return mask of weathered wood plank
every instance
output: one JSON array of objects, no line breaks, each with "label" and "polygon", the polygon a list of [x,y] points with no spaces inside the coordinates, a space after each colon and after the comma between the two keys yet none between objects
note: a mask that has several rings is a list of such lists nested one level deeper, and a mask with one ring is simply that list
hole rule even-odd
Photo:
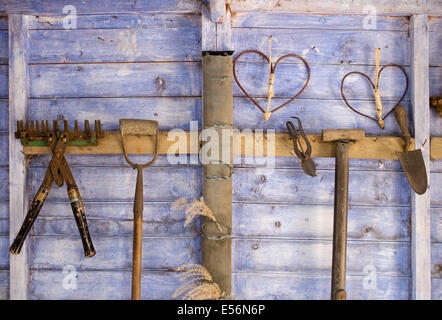
[{"label": "weathered wood plank", "polygon": [[[102,200],[123,201],[132,201],[136,180],[136,171],[129,168],[111,168],[107,167],[87,168],[76,167],[71,169],[77,183],[83,200],[87,200],[98,201]],[[174,201],[181,197],[197,198],[201,195],[200,176],[200,170],[196,168],[173,168],[149,167],[144,170],[144,200],[163,201],[167,200]],[[46,168],[31,168],[29,171],[29,185],[31,190],[31,194],[35,194],[45,174]],[[48,201],[55,200],[68,201],[65,187],[59,188],[53,187],[48,197]],[[106,181],[106,184],[101,184],[97,189],[97,181]]]},{"label": "weathered wood plank", "polygon": [[0,64],[8,64],[8,31],[6,30],[0,30]]},{"label": "weathered wood plank", "polygon": [[441,300],[442,298],[442,279],[440,278],[432,278],[431,286],[432,292],[431,299],[436,300]]},{"label": "weathered wood plank", "polygon": [[[275,141],[274,146],[263,144],[263,150],[262,154],[258,154],[254,149],[254,145],[260,138],[254,137],[252,132],[234,132],[233,151],[235,155],[254,156],[266,155],[285,156],[294,157],[293,144],[288,134],[277,134],[273,137]],[[403,149],[403,140],[399,137],[367,137],[353,144],[350,153],[350,158],[375,159],[397,159],[396,152]],[[97,145],[89,146],[68,146],[66,149],[66,154],[122,154],[121,135],[117,132],[106,132]],[[164,154],[175,155],[178,149],[181,153],[190,154],[196,154],[199,150],[196,148],[191,150],[190,133],[182,131],[179,138],[166,131],[160,131],[159,138],[159,154]],[[136,137],[127,138],[127,152],[130,154],[153,154],[155,149],[155,140]],[[313,148],[312,157],[335,157],[336,149],[334,142],[322,142],[320,136],[309,135],[308,138]],[[35,146],[24,146],[23,151],[25,155],[50,154],[50,147]],[[410,151],[414,146],[414,140],[410,146]],[[250,140],[253,144],[248,142]]]},{"label": "weathered wood plank", "polygon": [[[87,120],[100,119],[103,131],[119,131],[119,124],[117,120],[120,118],[130,118],[136,115],[142,115],[143,118],[157,120],[161,130],[170,130],[176,128],[189,130],[189,125],[190,121],[198,121],[198,125],[201,126],[201,98],[197,97],[193,98],[179,97],[181,98],[165,97],[159,98],[92,98],[70,99],[30,99],[31,119],[57,119],[59,115],[68,120],[78,120],[82,126],[82,121]],[[2,109],[2,105],[0,100],[0,113]],[[0,129],[2,122],[1,117],[0,120]]]},{"label": "weathered wood plank", "polygon": [[441,159],[442,157],[442,137],[431,137],[430,140],[430,155],[431,159]]},{"label": "weathered wood plank", "polygon": [[50,65],[30,65],[30,75],[32,83],[31,90],[31,98],[76,97],[123,97],[146,96],[201,96],[201,64],[196,62],[188,62],[186,63],[118,63],[114,64]]},{"label": "weathered wood plank", "polygon": [[431,67],[429,71],[429,86],[430,96],[439,95],[442,93],[442,67]]},{"label": "weathered wood plank", "polygon": [[430,189],[430,200],[431,198],[430,205],[433,207],[442,207],[442,194],[440,191],[440,187],[442,184],[442,172],[433,172],[428,176],[431,180],[431,185],[436,187]]},{"label": "weathered wood plank", "polygon": [[[284,29],[312,29],[316,30],[320,29],[329,30],[352,30],[367,31],[364,27],[364,16],[360,15],[329,15],[301,14],[280,13],[258,12],[233,12],[232,19],[232,28],[261,28]],[[409,25],[409,18],[405,16],[377,16],[375,32],[382,31],[408,31]]]},{"label": "weathered wood plank", "polygon": [[[99,299],[114,300],[131,299],[131,271],[77,271],[77,288],[74,290],[66,290],[63,286],[63,281],[67,274],[61,270],[31,270],[30,293],[30,299],[37,300],[55,299],[57,300],[61,299],[66,300],[70,299],[91,300]],[[172,299],[173,294],[183,283],[179,281],[175,272],[154,271],[152,272],[143,270],[141,280],[141,299],[163,299],[167,300]]]},{"label": "weathered wood plank", "polygon": [[[342,100],[333,100],[301,99],[279,110],[273,115],[271,115],[268,121],[264,121],[263,115],[248,98],[240,98],[238,97],[234,99],[234,126],[239,129],[254,128],[271,128],[286,131],[286,122],[292,116],[296,116],[300,118],[303,124],[304,131],[308,134],[320,134],[323,128],[331,128],[338,127],[344,129],[364,128],[366,135],[400,135],[400,130],[393,114],[385,119],[385,129],[381,130],[376,122],[361,116],[350,110]],[[375,102],[369,101],[365,101],[349,100],[349,103],[358,105],[358,110],[366,114],[376,116]],[[280,105],[289,99],[272,99],[272,104]],[[267,98],[256,99],[259,104],[265,106]],[[408,102],[404,102],[403,105],[406,109],[411,110]],[[384,104],[389,107],[393,102],[385,100]],[[412,122],[409,118],[409,126]]]},{"label": "weathered wood plank", "polygon": [[0,167],[7,166],[9,162],[9,135],[6,133],[0,132]]},{"label": "weathered wood plank", "polygon": [[6,219],[0,218],[0,236],[8,236],[9,234],[9,219]]},{"label": "weathered wood plank", "polygon": [[[236,299],[254,299],[277,300],[297,300],[295,299],[308,300],[312,299],[319,300],[325,300],[329,299],[330,293],[330,276],[326,275],[296,275],[288,273],[265,273],[251,274],[233,273],[234,291],[234,295]],[[375,281],[368,273],[371,269],[367,269],[367,275],[361,276],[347,275],[346,287],[347,299],[364,300],[382,299],[391,300],[404,300],[408,299],[409,285],[409,278],[405,277],[392,277],[376,276]]]},{"label": "weathered wood plank", "polygon": [[[133,229],[133,215],[132,210],[133,204],[130,202],[121,203],[115,202],[84,202],[85,209],[88,221],[90,233],[94,236],[128,236],[132,235]],[[143,233],[146,236],[199,236],[199,220],[197,219],[184,228],[185,216],[184,210],[173,208],[172,203],[160,203],[144,202]],[[46,203],[34,225],[34,234],[43,235],[69,235],[78,236],[78,230],[73,218],[71,209],[69,203],[59,203],[49,202]]]},{"label": "weathered wood plank", "polygon": [[[9,35],[8,33],[9,45],[9,128],[13,128],[17,119],[24,119],[28,109],[29,85],[29,71],[28,62],[29,46],[28,17],[17,14],[13,14],[8,16]],[[22,223],[28,207],[27,198],[25,157],[22,151],[21,143],[15,139],[14,133],[11,129],[9,132],[9,177],[4,177],[1,181],[10,181],[9,186],[10,220],[10,230],[9,237],[12,242]],[[27,266],[27,249],[25,245],[20,255],[14,256],[10,258],[10,298],[14,300],[17,299],[27,299],[28,264]],[[6,192],[0,192],[0,196],[6,194]]]},{"label": "weathered wood plank", "polygon": [[[333,206],[315,205],[310,206],[302,205],[270,204],[233,203],[233,234],[237,237],[271,237],[305,239],[324,239],[331,240],[333,231]],[[409,241],[409,207],[387,207],[381,208],[350,206],[348,224],[348,240],[363,240],[378,241],[382,240],[397,241]]]},{"label": "weathered wood plank", "polygon": [[0,132],[8,132],[9,128],[9,118],[8,111],[9,113],[8,106],[8,100],[6,99],[0,99]]},{"label": "weathered wood plank", "polygon": [[[99,2],[79,0],[71,0],[68,4],[74,6],[78,14],[107,13],[113,13],[132,12],[136,13],[147,12],[199,12],[200,8],[200,2],[196,0],[149,0],[127,1],[103,0]],[[62,14],[65,3],[61,3],[56,0],[10,0],[2,7],[2,12],[6,13],[39,14]]]},{"label": "weathered wood plank", "polygon": [[7,15],[0,15],[0,30],[8,30],[8,19]]},{"label": "weathered wood plank", "polygon": [[0,65],[0,99],[7,99],[8,97],[8,65]]},{"label": "weathered wood plank", "polygon": [[0,300],[8,300],[9,298],[9,270],[0,270]]},{"label": "weathered wood plank", "polygon": [[[304,13],[335,14],[341,14],[344,12],[347,14],[368,14],[363,10],[367,9],[367,2],[363,0],[356,0],[351,2],[338,0],[330,0],[317,2],[313,2],[308,0],[288,1],[282,1],[272,0],[268,1],[254,0],[250,0],[245,2],[240,0],[232,0],[230,5],[231,11],[260,11],[292,13]],[[387,0],[374,0],[369,2],[371,8],[375,8],[377,14],[387,14],[391,15],[396,14],[403,15],[421,13],[426,13],[436,15],[442,15],[442,7],[439,0],[429,0],[424,2],[417,0],[394,2]]]},{"label": "weathered wood plank", "polygon": [[[312,241],[290,240],[258,239],[236,239],[234,243],[234,272],[292,272],[300,274],[328,274],[330,270],[332,257],[332,241]],[[409,243],[383,242],[366,242],[349,240],[347,246],[347,275],[362,275],[364,267],[372,264],[376,269],[376,275],[401,276],[409,276],[410,272],[409,262]]]},{"label": "weathered wood plank", "polygon": [[88,29],[66,30],[40,30],[31,32],[31,42],[30,63],[70,63],[93,62],[123,62],[146,61],[200,61],[201,57],[200,46],[200,28],[169,28],[157,29],[145,28],[137,29]]},{"label": "weathered wood plank", "polygon": [[[371,66],[335,65],[311,65],[311,79],[305,91],[298,97],[302,99],[330,99],[342,101],[340,90],[341,81],[345,74],[352,71],[358,71],[363,72],[369,75],[374,75],[375,68]],[[306,77],[305,66],[298,64],[282,64],[277,67],[274,86],[275,98],[290,98],[304,85]],[[237,63],[237,75],[240,82],[252,97],[267,97],[268,81],[268,64],[258,63]],[[393,68],[388,68],[382,74],[382,78],[379,84],[383,100],[396,100],[402,96],[405,83],[404,76],[400,70]],[[372,88],[366,80],[360,76],[352,75],[346,79],[344,90],[347,99],[374,101],[373,92]],[[246,97],[236,84],[234,86],[234,97]],[[390,110],[394,105],[393,101],[385,102],[384,110]],[[302,103],[302,100],[295,100],[288,108],[294,108]],[[277,106],[273,101],[270,107]],[[409,76],[409,68],[405,68]],[[408,93],[405,100],[409,99]],[[353,105],[358,108],[357,104]],[[442,79],[442,71],[440,76]]]},{"label": "weathered wood plank", "polygon": [[0,202],[0,219],[9,219],[9,203],[7,202]]},{"label": "weathered wood plank", "polygon": [[[330,205],[334,202],[334,170],[318,170],[316,178],[309,177],[301,170],[297,170],[262,168],[237,168],[233,180],[235,192],[233,196],[235,202],[276,203]],[[385,172],[369,173],[365,171],[351,171],[349,181],[349,205],[387,206],[408,206],[410,194],[408,181],[403,173],[395,172]]]},{"label": "weathered wood plank", "polygon": [[[378,32],[374,35],[372,31],[362,31],[318,30],[277,29],[257,28],[237,28],[232,31],[232,47],[238,53],[245,50],[258,50],[268,55],[268,37],[272,35],[272,56],[275,60],[281,56],[290,53],[298,54],[307,60],[309,64],[364,64],[375,65],[375,48],[381,48],[381,64],[394,63],[401,65],[409,65],[408,38],[407,32],[388,31]],[[256,54],[241,57],[241,61],[251,61],[260,62],[264,59]],[[291,57],[287,62],[299,61]]]},{"label": "weathered wood plank", "polygon": [[430,225],[431,229],[431,241],[434,242],[442,242],[442,208],[431,208],[430,211],[431,217],[431,221]]},{"label": "weathered wood plank", "polygon": [[[67,265],[72,265],[78,270],[131,270],[132,262],[132,238],[130,235],[122,237],[94,237],[92,234],[92,241],[97,252],[93,259],[84,258],[84,253],[82,249],[80,237],[31,236],[31,244],[33,253],[29,263],[31,269],[61,269]],[[161,238],[157,238],[143,237],[142,269],[168,269],[177,267],[184,264],[200,263],[200,238],[173,238],[169,237]]]},{"label": "weathered wood plank", "polygon": [[[82,15],[78,14],[76,19],[77,29],[106,29],[149,28],[199,28],[201,25],[201,15],[194,13],[185,13],[179,14],[167,13],[163,14],[159,13],[151,14],[127,14],[118,13],[111,15],[105,15],[101,14],[97,15],[91,14]],[[36,16],[30,16],[29,30],[66,30],[63,25],[66,15],[38,15]],[[0,21],[0,30],[1,28],[1,19]]]},{"label": "weathered wood plank", "polygon": [[9,250],[8,252],[9,246],[9,236],[5,235],[0,235],[0,269],[3,270],[7,270],[9,269],[10,257]]},{"label": "weathered wood plank", "polygon": [[429,38],[429,60],[430,66],[442,66],[442,59],[440,51],[442,46],[442,31],[437,31],[439,32],[429,32],[428,36]]},{"label": "weathered wood plank", "polygon": [[431,276],[434,278],[438,278],[442,279],[442,245],[441,241],[436,243],[432,243],[431,246]]},{"label": "weathered wood plank", "polygon": [[[415,143],[417,149],[429,141],[430,137],[429,105],[429,54],[428,31],[428,15],[412,15],[411,20],[410,34],[411,36],[411,69],[412,73],[411,82],[411,101],[413,106]],[[412,191],[411,196],[411,242],[412,298],[418,300],[431,299],[431,266],[430,243],[430,196],[433,192],[430,187],[430,191],[422,195],[418,195]],[[422,149],[423,157],[426,165],[428,180],[430,177],[429,167],[430,163],[430,153],[428,148]],[[431,186],[432,183],[429,179],[428,184]]]}]

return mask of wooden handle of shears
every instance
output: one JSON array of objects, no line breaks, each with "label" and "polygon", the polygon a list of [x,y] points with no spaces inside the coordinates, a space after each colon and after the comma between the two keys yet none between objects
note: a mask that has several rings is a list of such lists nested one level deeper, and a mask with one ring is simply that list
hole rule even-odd
[{"label": "wooden handle of shears", "polygon": [[76,223],[79,231],[83,246],[85,257],[93,257],[96,253],[90,235],[84,208],[79,191],[68,165],[65,159],[63,157],[62,168],[67,187],[67,191],[69,199]]},{"label": "wooden handle of shears", "polygon": [[34,197],[32,202],[21,227],[14,241],[10,247],[8,251],[12,254],[18,255],[19,254],[28,234],[40,212],[49,193],[53,180],[49,167],[43,181],[35,196]]}]

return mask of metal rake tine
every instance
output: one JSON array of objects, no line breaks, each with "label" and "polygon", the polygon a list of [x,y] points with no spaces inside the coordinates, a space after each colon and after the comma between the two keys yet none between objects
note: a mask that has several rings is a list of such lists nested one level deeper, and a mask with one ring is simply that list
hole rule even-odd
[{"label": "metal rake tine", "polygon": [[101,137],[102,132],[101,127],[101,121],[99,120],[95,120],[95,129],[97,137]]},{"label": "metal rake tine", "polygon": [[68,120],[64,120],[63,125],[63,132],[68,133],[69,133],[69,125]]},{"label": "metal rake tine", "polygon": [[58,132],[60,131],[59,127],[58,122],[57,120],[53,120],[53,130],[54,132]]},{"label": "metal rake tine", "polygon": [[91,131],[90,129],[89,120],[85,120],[84,122],[84,126],[86,134],[89,136],[90,136],[90,131]]},{"label": "metal rake tine", "polygon": [[40,131],[40,125],[39,120],[36,120],[35,125],[36,125],[35,130],[36,133],[39,134],[40,134],[41,129]]},{"label": "metal rake tine", "polygon": [[25,129],[29,134],[30,130],[30,125],[29,120],[26,120],[25,127]]},{"label": "metal rake tine", "polygon": [[75,120],[74,125],[74,136],[77,137],[79,136],[79,131],[78,120]]},{"label": "metal rake tine", "polygon": [[35,125],[33,120],[30,120],[30,131],[33,135],[35,132]]}]

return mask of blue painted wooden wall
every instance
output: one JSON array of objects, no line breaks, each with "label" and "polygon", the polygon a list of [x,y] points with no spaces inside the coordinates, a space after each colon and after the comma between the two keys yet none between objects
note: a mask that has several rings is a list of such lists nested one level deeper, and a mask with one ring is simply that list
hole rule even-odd
[{"label": "blue painted wooden wall", "polygon": [[[441,191],[442,177],[442,160],[433,160],[430,168],[431,172],[431,186],[432,190],[431,197],[431,247],[432,281],[432,299],[442,300],[442,207],[442,195]],[[432,17],[430,21],[429,37],[430,47],[430,95],[440,95],[442,91],[442,57],[441,53],[442,43],[442,17]],[[437,112],[433,109],[431,113],[430,124],[430,131],[432,136],[442,136],[442,120]]]},{"label": "blue painted wooden wall", "polygon": [[[33,16],[31,27],[30,73],[31,77],[30,113],[32,119],[101,119],[104,130],[118,130],[118,118],[137,117],[159,120],[161,130],[180,128],[188,130],[190,120],[201,120],[201,17],[199,12],[169,13],[164,8],[161,14],[130,14],[86,15],[78,17],[78,30],[64,30],[61,17],[44,15]],[[277,158],[275,170],[242,164],[236,167],[233,182],[233,296],[238,299],[328,299],[330,286],[334,177],[334,159],[314,159],[318,165],[318,177],[312,178],[304,174],[297,159]],[[262,122],[262,116],[234,84],[234,125],[238,128],[274,128],[285,131],[285,121],[294,114],[302,118],[307,133],[319,133],[322,128],[364,128],[369,135],[400,134],[392,116],[386,119],[386,130],[348,110],[340,98],[339,87],[343,74],[355,70],[374,73],[374,47],[381,47],[381,63],[399,63],[409,72],[410,56],[409,21],[407,17],[378,17],[377,30],[363,30],[361,16],[327,16],[254,13],[232,13],[232,47],[237,52],[248,49],[257,49],[267,53],[267,36],[272,35],[273,58],[291,52],[302,55],[310,64],[312,72],[310,84],[299,99],[273,115],[267,123]],[[81,244],[64,189],[54,187],[32,231],[29,262],[30,271],[29,290],[31,299],[128,299],[130,295],[132,208],[135,174],[121,156],[69,156],[68,159],[82,194],[97,255],[90,259],[83,258]],[[408,299],[410,292],[410,189],[398,161],[370,160],[351,160],[347,282],[349,299]],[[142,299],[168,299],[180,284],[170,269],[185,263],[200,263],[200,243],[197,223],[183,228],[184,214],[171,207],[172,202],[181,197],[196,198],[201,195],[201,172],[199,166],[168,164],[166,157],[160,157],[152,167],[145,170],[145,213],[143,254]],[[441,209],[442,162],[436,160],[431,166],[433,299],[439,299],[442,292],[440,215]],[[0,298],[8,298],[8,180],[7,153],[3,152],[0,159]],[[7,20],[0,18],[0,114],[0,143],[2,150],[7,150],[7,29]],[[253,55],[239,64],[239,73],[250,93],[265,103],[267,66]],[[278,104],[289,98],[300,83],[304,73],[299,64],[288,61],[277,68],[274,103]],[[440,53],[442,20],[434,17],[431,21],[430,74],[431,95],[441,92],[442,64]],[[386,110],[400,97],[403,82],[400,73],[386,70],[381,84]],[[371,91],[365,82],[355,79],[347,89],[347,96],[364,111],[374,113]],[[50,157],[33,158],[28,175],[30,195],[37,191]],[[77,271],[77,290],[63,289],[64,267],[73,265]],[[431,122],[431,135],[442,136],[442,126],[434,111]],[[404,106],[410,106],[408,93]]]},{"label": "blue painted wooden wall", "polygon": [[9,196],[8,175],[9,177],[8,164],[9,159],[8,152],[8,105],[7,101],[8,95],[8,24],[6,16],[0,16],[0,299],[7,299],[9,296],[9,255],[8,251],[9,239]]}]

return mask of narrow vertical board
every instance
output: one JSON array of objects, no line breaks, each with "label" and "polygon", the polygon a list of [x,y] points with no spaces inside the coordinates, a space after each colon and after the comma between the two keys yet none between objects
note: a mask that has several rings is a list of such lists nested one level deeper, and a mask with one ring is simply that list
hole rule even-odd
[{"label": "narrow vertical board", "polygon": [[[9,235],[11,244],[22,223],[27,210],[26,177],[25,159],[20,141],[15,138],[14,131],[16,120],[25,118],[28,106],[29,88],[29,73],[28,64],[29,44],[28,17],[23,15],[13,14],[8,17],[9,33],[9,141],[9,178],[10,182],[9,186],[10,190],[9,194],[10,208],[10,230]],[[28,271],[26,245],[20,255],[10,257],[10,299],[27,299],[27,293]]]},{"label": "narrow vertical board", "polygon": [[[430,134],[429,109],[429,54],[428,31],[428,15],[413,15],[411,21],[411,41],[412,45],[411,68],[412,72],[411,85],[411,99],[413,108],[415,140],[416,148],[422,148],[423,145],[429,142]],[[411,254],[412,276],[412,298],[417,300],[426,299],[431,299],[431,265],[430,242],[430,189],[423,195],[418,195],[413,192],[411,194],[412,213],[411,218]],[[429,185],[431,185],[430,180],[430,164],[429,149],[426,145],[422,150],[426,166]]]}]

